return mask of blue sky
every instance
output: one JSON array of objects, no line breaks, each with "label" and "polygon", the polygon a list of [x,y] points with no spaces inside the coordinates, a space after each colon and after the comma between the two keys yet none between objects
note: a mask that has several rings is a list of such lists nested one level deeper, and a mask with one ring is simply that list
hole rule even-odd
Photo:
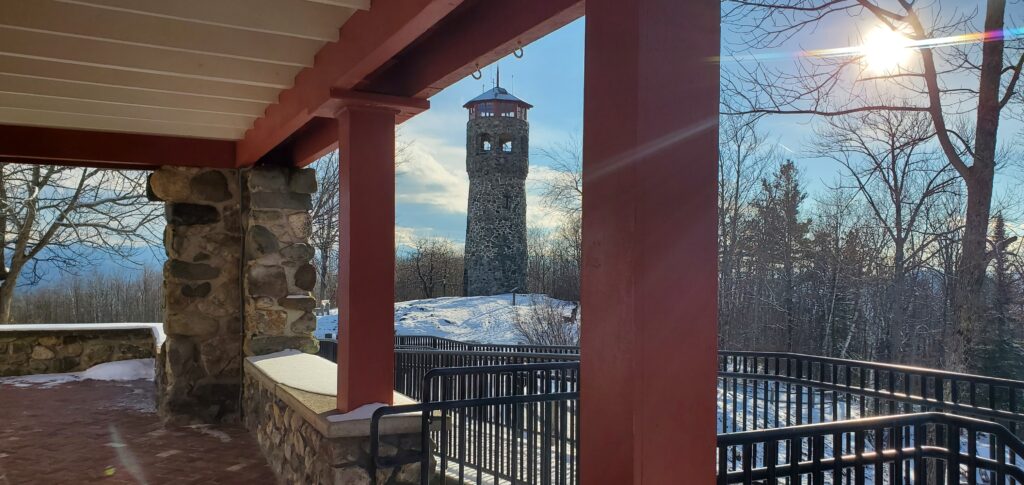
[{"label": "blue sky", "polygon": [[[400,130],[402,139],[412,142],[412,161],[399,176],[397,187],[397,229],[400,242],[426,236],[441,236],[460,243],[464,240],[466,204],[468,181],[465,171],[465,133],[466,113],[462,106],[464,102],[492,86],[495,70],[492,64],[483,69],[483,80],[463,79],[432,98],[431,109],[404,124]],[[500,61],[503,86],[536,107],[530,113],[531,135],[531,173],[528,182],[528,224],[535,227],[550,227],[558,220],[545,211],[538,196],[537,182],[551,173],[544,168],[549,163],[536,152],[582,132],[584,20],[581,19],[525,47],[525,57],[518,59],[510,55]],[[835,161],[808,156],[804,147],[813,139],[814,118],[807,116],[774,116],[762,120],[760,128],[779,149],[780,155],[793,160],[801,170],[803,183],[812,195],[836,181],[843,171]],[[863,33],[876,28],[875,22],[866,15],[859,18],[835,16],[815,29],[793,39],[779,49],[795,52],[805,49],[845,47],[859,44]],[[1022,133],[1020,123],[1005,119],[1000,131],[1003,143],[1010,143]],[[996,184],[1005,189],[1008,181],[1020,179],[1015,173]],[[963,4],[951,3],[968,9],[981,0],[963,0]],[[725,29],[723,40],[727,42],[740,38]],[[790,58],[770,62],[793,63]],[[1021,8],[1019,3],[1010,10]]]}]

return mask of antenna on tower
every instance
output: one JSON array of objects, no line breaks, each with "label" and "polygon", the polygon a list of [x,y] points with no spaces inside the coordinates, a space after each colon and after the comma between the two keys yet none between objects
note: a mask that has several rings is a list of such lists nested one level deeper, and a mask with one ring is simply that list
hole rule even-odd
[{"label": "antenna on tower", "polygon": [[500,64],[496,64],[496,75],[495,88],[500,87]]}]

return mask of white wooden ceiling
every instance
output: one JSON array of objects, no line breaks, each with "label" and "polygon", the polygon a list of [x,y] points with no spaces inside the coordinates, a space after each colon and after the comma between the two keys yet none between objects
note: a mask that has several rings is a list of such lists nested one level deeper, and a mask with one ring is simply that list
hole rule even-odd
[{"label": "white wooden ceiling", "polygon": [[242,138],[252,123],[304,67],[311,67],[315,53],[327,42],[336,41],[339,29],[357,9],[369,9],[370,0],[0,0],[0,124],[24,125],[237,140]]}]

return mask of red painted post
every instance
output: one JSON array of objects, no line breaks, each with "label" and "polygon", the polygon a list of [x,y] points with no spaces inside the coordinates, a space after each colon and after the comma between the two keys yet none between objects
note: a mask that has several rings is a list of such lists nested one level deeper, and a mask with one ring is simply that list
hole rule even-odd
[{"label": "red painted post", "polygon": [[610,483],[706,485],[715,482],[717,319],[717,141],[719,65],[711,59],[719,54],[719,2],[715,0],[587,0],[584,145],[583,272],[582,313],[581,478],[585,485]]},{"label": "red painted post", "polygon": [[344,413],[369,403],[392,404],[394,364],[394,246],[395,196],[394,139],[396,110],[353,106],[344,108],[338,117],[340,186],[340,249],[338,301],[339,315],[338,386],[338,409]]}]

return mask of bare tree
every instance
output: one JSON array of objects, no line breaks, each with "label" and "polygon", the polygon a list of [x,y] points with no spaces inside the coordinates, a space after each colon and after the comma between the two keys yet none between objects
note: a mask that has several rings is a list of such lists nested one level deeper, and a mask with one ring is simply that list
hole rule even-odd
[{"label": "bare tree", "polygon": [[316,161],[313,166],[317,173],[318,189],[314,196],[311,213],[312,231],[310,239],[315,252],[314,265],[318,275],[317,300],[333,302],[336,298],[337,283],[340,212],[338,152],[335,151]]},{"label": "bare tree", "polygon": [[927,148],[932,135],[927,117],[919,113],[892,111],[858,113],[845,117],[831,118],[825,127],[818,130],[817,155],[837,161],[846,169],[848,179],[864,200],[877,225],[883,229],[892,252],[891,274],[886,323],[889,361],[900,362],[903,337],[900,331],[907,317],[905,296],[907,275],[921,268],[929,255],[928,251],[937,238],[948,234],[948,229],[940,234],[930,232],[927,218],[937,203],[938,196],[950,190],[958,180],[946,161]]},{"label": "bare tree", "polygon": [[147,246],[160,240],[150,224],[163,214],[163,205],[149,202],[146,197],[144,172],[0,163],[0,233],[5,238],[0,248],[0,310],[0,323],[10,323],[12,305],[19,282],[34,284],[50,269],[67,274],[91,262],[101,254],[111,256],[120,264],[136,264],[133,258]]},{"label": "bare tree", "polygon": [[[999,123],[1004,110],[1020,97],[1019,82],[1024,65],[1024,47],[1021,40],[1006,40],[1003,34],[1008,19],[1005,0],[986,0],[981,22],[975,10],[952,1],[929,2],[858,0],[727,0],[723,5],[723,20],[741,41],[731,46],[747,52],[727,52],[725,58],[740,58],[751,50],[791,46],[801,33],[813,31],[828,22],[846,22],[850,26],[863,19],[872,20],[885,30],[906,39],[915,57],[914,62],[880,72],[865,65],[869,53],[855,49],[805,56],[791,68],[771,68],[762,63],[729,65],[723,77],[723,111],[732,114],[800,114],[833,117],[862,112],[916,112],[928,115],[939,149],[966,184],[967,206],[954,298],[957,327],[945,364],[953,370],[967,369],[974,337],[984,316],[983,288],[989,255],[986,246],[997,154]],[[981,45],[936,39],[979,30],[985,33]],[[880,49],[899,49],[899,45],[883,45]]]},{"label": "bare tree", "polygon": [[549,148],[540,149],[540,155],[549,161],[549,166],[554,172],[554,176],[542,182],[543,186],[543,198],[547,206],[567,215],[578,215],[582,209],[583,186],[582,173],[582,144],[579,135],[570,135],[564,142]]},{"label": "bare tree", "polygon": [[737,318],[739,306],[743,304],[743,298],[739,291],[742,274],[741,259],[745,250],[742,232],[759,184],[767,168],[778,159],[776,150],[769,144],[765,136],[757,130],[755,117],[730,117],[724,119],[720,127],[719,160],[719,188],[718,197],[720,270],[719,275],[719,317],[722,339],[730,339],[730,332],[741,330],[745,327]]},{"label": "bare tree", "polygon": [[568,305],[560,301],[542,297],[539,301],[534,297],[525,316],[517,311],[513,323],[516,330],[525,341],[534,345],[550,345],[579,346],[579,304],[575,303]]},{"label": "bare tree", "polygon": [[422,238],[416,241],[412,252],[409,258],[412,262],[416,277],[422,290],[423,298],[433,298],[437,296],[451,296],[461,285],[461,263],[454,245],[450,240],[439,238]]},{"label": "bare tree", "polygon": [[531,291],[545,293],[561,299],[578,300],[582,262],[582,145],[579,135],[569,135],[563,143],[539,150],[540,155],[549,161],[548,167],[553,171],[552,176],[541,181],[542,197],[546,206],[562,218],[555,231],[531,234],[530,275]]}]

